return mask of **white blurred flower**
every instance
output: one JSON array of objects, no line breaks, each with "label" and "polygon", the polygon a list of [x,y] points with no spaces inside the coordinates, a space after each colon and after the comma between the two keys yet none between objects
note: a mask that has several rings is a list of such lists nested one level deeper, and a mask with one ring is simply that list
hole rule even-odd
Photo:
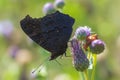
[{"label": "white blurred flower", "polygon": [[16,56],[15,58],[18,63],[23,65],[24,64],[29,63],[31,61],[32,57],[31,52],[29,50],[25,49],[20,49],[22,50],[17,51]]},{"label": "white blurred flower", "polygon": [[48,14],[54,13],[56,10],[53,4],[49,2],[47,3],[43,6],[43,12],[45,15]]},{"label": "white blurred flower", "polygon": [[62,9],[65,5],[65,1],[63,0],[55,0],[54,4],[56,8],[58,8]]},{"label": "white blurred flower", "polygon": [[53,79],[56,80],[72,80],[70,75],[66,74],[61,74],[57,76]]},{"label": "white blurred flower", "polygon": [[10,37],[14,29],[12,22],[8,20],[4,21],[0,21],[0,34],[6,37]]}]

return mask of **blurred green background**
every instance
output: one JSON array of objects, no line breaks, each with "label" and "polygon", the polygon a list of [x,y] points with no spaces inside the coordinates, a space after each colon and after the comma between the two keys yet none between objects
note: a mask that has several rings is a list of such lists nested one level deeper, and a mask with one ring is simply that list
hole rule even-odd
[{"label": "blurred green background", "polygon": [[[42,8],[45,3],[49,2],[53,2],[55,0],[0,0],[0,80],[81,80],[81,77],[80,73],[75,70],[73,66],[71,57],[63,57],[62,59],[58,58],[57,61],[59,62],[53,61],[43,61],[50,56],[50,53],[39,46],[29,39],[20,27],[20,20],[22,19],[28,14],[33,17],[37,17],[36,18],[44,16],[42,12]],[[77,27],[82,26],[90,26],[94,32],[98,33],[99,37],[106,43],[106,48],[104,52],[98,56],[98,60],[97,65],[95,76],[95,80],[120,80],[120,0],[65,0],[66,5],[65,6],[62,11],[64,13],[68,14],[73,17],[75,18],[74,30],[72,35],[71,38],[74,34],[74,32]],[[44,62],[45,64],[42,68],[40,72],[36,72],[33,74],[30,73],[41,63]],[[70,50],[68,47],[67,51],[67,55],[71,55]]]}]

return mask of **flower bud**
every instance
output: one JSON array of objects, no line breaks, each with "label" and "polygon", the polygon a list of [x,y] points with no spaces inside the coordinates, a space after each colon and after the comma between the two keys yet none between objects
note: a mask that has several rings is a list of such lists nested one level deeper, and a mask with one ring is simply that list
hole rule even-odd
[{"label": "flower bud", "polygon": [[63,8],[65,4],[64,0],[55,0],[55,3],[54,4],[56,8],[58,8],[62,9]]},{"label": "flower bud", "polygon": [[92,53],[99,54],[104,51],[105,47],[105,43],[101,40],[97,39],[93,41],[92,41],[90,46],[90,50]]},{"label": "flower bud", "polygon": [[53,13],[57,10],[55,9],[53,4],[49,2],[50,3],[46,3],[43,8],[43,12],[45,15]]},{"label": "flower bud", "polygon": [[72,54],[73,60],[73,64],[76,70],[79,71],[83,71],[87,69],[89,65],[89,61],[86,56],[84,52],[81,47],[82,46],[78,46],[80,45],[77,39],[75,38],[74,37],[71,41]]},{"label": "flower bud", "polygon": [[91,28],[88,28],[86,25],[85,27],[81,27],[77,28],[77,29],[75,33],[75,37],[79,40],[85,40],[87,36],[89,36],[91,33]]}]

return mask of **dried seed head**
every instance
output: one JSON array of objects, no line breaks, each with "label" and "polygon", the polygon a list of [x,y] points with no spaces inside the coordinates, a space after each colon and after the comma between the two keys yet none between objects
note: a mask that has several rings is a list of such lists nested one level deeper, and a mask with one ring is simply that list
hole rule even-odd
[{"label": "dried seed head", "polygon": [[87,69],[89,65],[89,61],[86,56],[79,43],[77,39],[75,38],[74,37],[71,41],[72,51],[73,60],[73,64],[76,70],[79,71],[83,71]]}]

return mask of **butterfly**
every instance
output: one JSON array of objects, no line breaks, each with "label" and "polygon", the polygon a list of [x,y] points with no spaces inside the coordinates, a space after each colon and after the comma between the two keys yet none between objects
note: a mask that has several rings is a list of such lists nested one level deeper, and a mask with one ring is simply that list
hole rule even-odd
[{"label": "butterfly", "polygon": [[20,22],[21,27],[24,32],[35,42],[41,46],[43,48],[50,52],[51,52],[51,56],[49,60],[53,60],[57,58],[59,56],[65,54],[67,47],[67,43],[69,40],[72,33],[72,27],[75,21],[75,19],[66,14],[64,14],[58,11],[54,12],[56,13],[49,14],[41,18],[33,18],[28,15],[23,19]]}]

